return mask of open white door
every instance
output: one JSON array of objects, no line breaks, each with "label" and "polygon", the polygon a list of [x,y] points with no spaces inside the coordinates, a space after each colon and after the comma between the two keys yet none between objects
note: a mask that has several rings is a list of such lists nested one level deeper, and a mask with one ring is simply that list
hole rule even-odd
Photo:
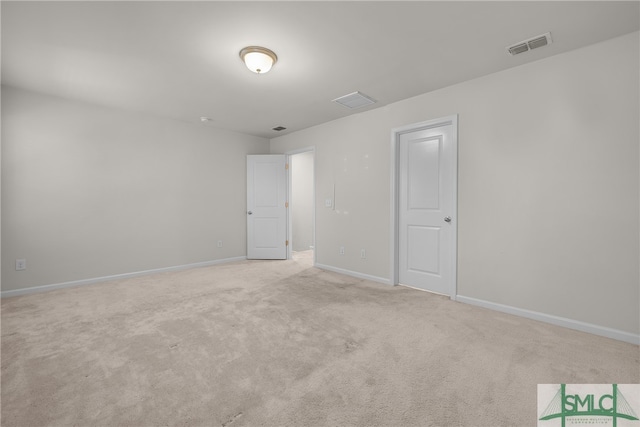
[{"label": "open white door", "polygon": [[286,259],[287,237],[287,209],[286,162],[285,155],[247,155],[247,259]]}]

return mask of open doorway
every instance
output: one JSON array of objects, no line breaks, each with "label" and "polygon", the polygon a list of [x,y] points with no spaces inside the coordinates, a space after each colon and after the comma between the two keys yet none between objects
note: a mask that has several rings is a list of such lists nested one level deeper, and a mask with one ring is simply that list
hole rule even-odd
[{"label": "open doorway", "polygon": [[315,264],[315,176],[314,172],[315,156],[313,148],[289,154],[289,222],[289,251],[288,258],[311,264]]}]

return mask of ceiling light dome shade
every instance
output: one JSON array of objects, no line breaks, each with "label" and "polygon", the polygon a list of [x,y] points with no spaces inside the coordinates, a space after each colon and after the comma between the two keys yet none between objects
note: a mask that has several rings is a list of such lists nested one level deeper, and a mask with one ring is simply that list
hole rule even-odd
[{"label": "ceiling light dome shade", "polygon": [[240,50],[240,56],[245,63],[248,69],[255,73],[262,74],[268,72],[277,61],[277,57],[275,53],[267,48],[256,46],[250,46]]}]

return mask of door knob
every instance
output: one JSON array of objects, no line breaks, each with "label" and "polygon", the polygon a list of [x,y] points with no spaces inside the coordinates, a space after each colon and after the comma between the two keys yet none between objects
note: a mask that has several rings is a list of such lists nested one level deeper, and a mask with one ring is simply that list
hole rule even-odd
[{"label": "door knob", "polygon": [[252,211],[248,211],[247,213],[248,215],[252,215]]},{"label": "door knob", "polygon": [[450,223],[452,219],[451,218],[450,216],[446,216],[444,219],[444,221]]}]

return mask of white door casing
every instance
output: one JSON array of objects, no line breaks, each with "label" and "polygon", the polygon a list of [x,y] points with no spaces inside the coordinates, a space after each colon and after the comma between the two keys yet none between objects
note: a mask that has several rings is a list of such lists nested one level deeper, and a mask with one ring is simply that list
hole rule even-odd
[{"label": "white door casing", "polygon": [[286,159],[285,155],[247,155],[247,259],[287,259],[287,206]]},{"label": "white door casing", "polygon": [[418,124],[394,130],[392,144],[394,162],[392,193],[393,189],[392,231],[393,239],[392,283],[405,285],[454,297],[456,292],[456,264],[457,214],[456,210],[457,188],[457,116]]}]

